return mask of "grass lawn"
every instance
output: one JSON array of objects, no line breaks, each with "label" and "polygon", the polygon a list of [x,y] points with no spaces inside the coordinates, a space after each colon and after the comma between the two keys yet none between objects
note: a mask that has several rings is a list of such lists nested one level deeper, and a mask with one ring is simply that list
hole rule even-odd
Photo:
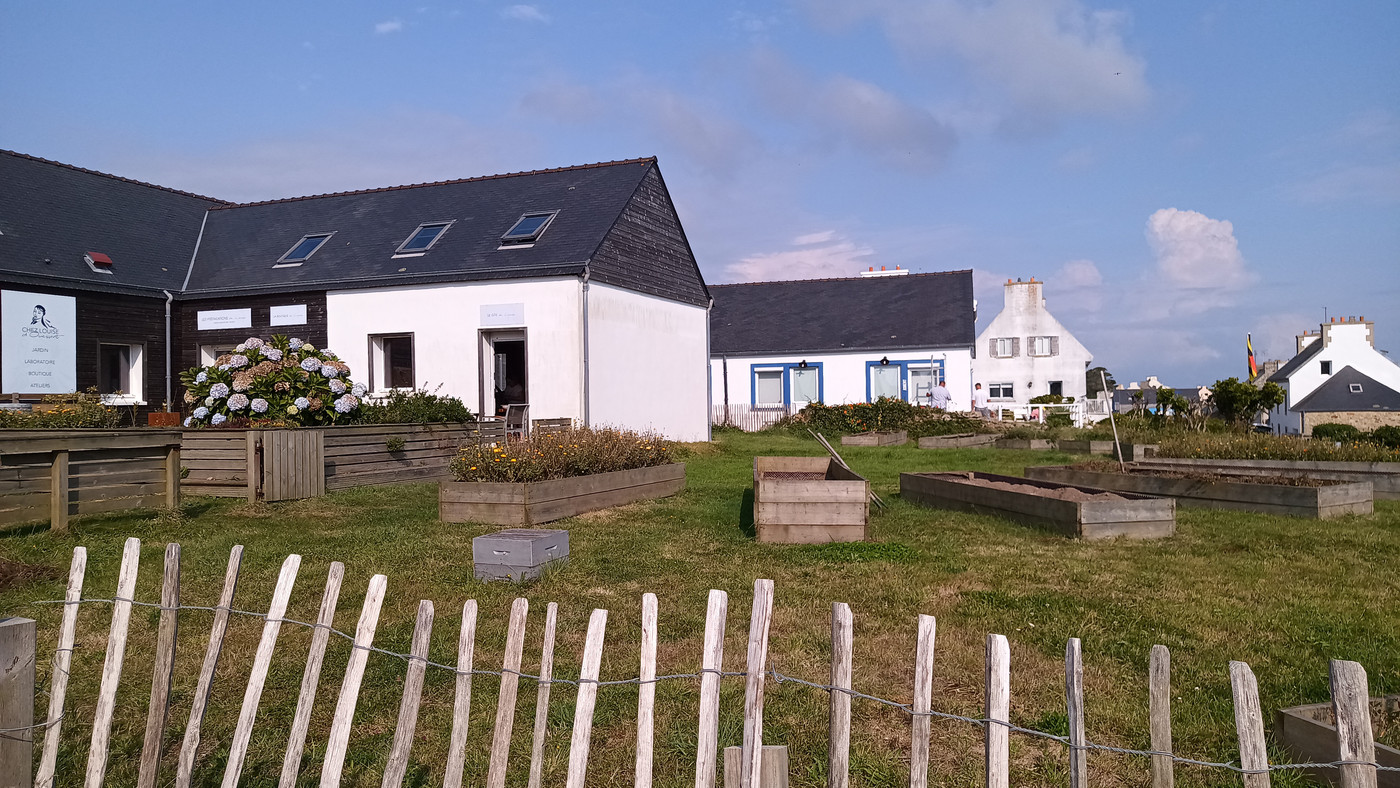
[{"label": "grass lawn", "polygon": [[[347,565],[336,628],[353,631],[368,579],[379,572],[389,580],[376,646],[406,652],[419,599],[437,604],[431,659],[454,663],[462,602],[480,601],[476,666],[499,669],[507,612],[517,594],[531,600],[524,670],[536,671],[546,602],[561,605],[556,676],[575,677],[590,609],[610,609],[602,679],[636,676],[642,592],[660,597],[660,674],[698,670],[707,589],[724,589],[731,597],[725,669],[742,670],[753,579],[776,582],[769,663],[786,675],[828,681],[830,604],[847,601],[855,614],[855,689],[908,703],[918,613],[938,616],[934,709],[981,716],[985,634],[999,631],[1011,640],[1013,723],[1064,734],[1063,655],[1067,637],[1083,639],[1088,736],[1092,743],[1147,748],[1147,651],[1158,642],[1172,649],[1176,752],[1205,760],[1237,760],[1227,665],[1234,658],[1254,666],[1268,723],[1274,708],[1326,700],[1328,659],[1352,659],[1367,667],[1373,696],[1400,690],[1400,505],[1381,501],[1375,515],[1324,521],[1180,509],[1176,537],[1154,542],[1079,543],[992,517],[921,509],[898,499],[899,471],[962,469],[1017,474],[1027,465],[1068,462],[1067,454],[979,449],[843,448],[849,464],[872,480],[891,508],[871,518],[870,543],[800,547],[757,544],[744,526],[753,455],[822,455],[815,441],[782,436],[729,434],[688,456],[688,488],[674,498],[573,518],[553,525],[570,530],[571,562],[530,585],[483,584],[473,580],[470,539],[493,528],[436,521],[436,485],[365,488],[294,503],[254,506],[232,500],[191,499],[178,516],[142,512],[80,518],[64,536],[33,527],[0,531],[0,558],[54,570],[20,577],[0,592],[0,612],[39,619],[41,686],[47,687],[61,608],[27,603],[60,597],[73,546],[89,548],[87,596],[111,596],[124,538],[142,538],[138,599],[157,602],[163,545],[174,540],[183,546],[182,602],[214,605],[231,546],[246,545],[236,608],[265,611],[281,561],[292,551],[304,557],[288,617],[313,620],[330,561]],[[306,629],[286,625],[281,634],[244,771],[243,785],[275,785],[309,640]],[[806,687],[768,685],[764,740],[789,746],[794,786],[825,785],[827,694]],[[405,663],[371,654],[347,761],[345,784],[377,785],[393,734]],[[137,607],[116,714],[109,783],[132,784],[141,748],[158,611]],[[59,782],[73,784],[83,770],[111,609],[94,603],[80,614]],[[206,722],[197,785],[218,785],[261,622],[234,616]],[[909,719],[897,710],[855,700],[851,781],[862,786],[907,785]],[[658,684],[656,783],[669,786],[693,785],[698,680]],[[600,690],[589,773],[590,785],[631,784],[637,689],[618,685]],[[441,785],[453,698],[453,675],[430,668],[407,781],[413,785]],[[205,612],[183,613],[162,785],[170,783],[212,617]],[[979,728],[934,720],[931,777],[939,785],[980,785],[982,762]],[[332,638],[303,767],[303,783],[314,785],[350,645]],[[1014,784],[1064,785],[1068,759],[1060,744],[1011,735]],[[475,682],[465,784],[484,783],[497,682],[482,675]],[[546,784],[563,784],[574,690],[554,688],[545,766]],[[509,785],[525,785],[536,685],[521,682]],[[1147,784],[1146,759],[1091,752],[1088,766],[1095,783]],[[724,681],[720,746],[741,742],[743,680]],[[1229,773],[1180,767],[1176,778],[1184,785],[1239,784]],[[1298,784],[1302,776],[1283,772],[1275,784]]]}]

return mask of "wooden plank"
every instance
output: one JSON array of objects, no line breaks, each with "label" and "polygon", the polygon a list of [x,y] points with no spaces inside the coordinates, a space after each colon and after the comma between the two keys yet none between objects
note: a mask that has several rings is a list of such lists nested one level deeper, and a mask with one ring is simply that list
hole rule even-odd
[{"label": "wooden plank", "polygon": [[985,732],[985,788],[1009,788],[1009,727],[1010,685],[1010,658],[1008,640],[1001,634],[988,634],[986,644],[986,700],[985,713],[988,721]]},{"label": "wooden plank", "polygon": [[291,554],[285,559],[280,571],[266,616],[261,638],[255,654],[238,720],[234,732],[223,780],[223,788],[235,788],[238,784],[261,697],[282,622],[301,562],[301,555]]},{"label": "wooden plank", "polygon": [[246,460],[245,465],[247,472],[247,486],[246,495],[248,503],[256,503],[261,494],[263,471],[261,465],[262,432],[249,430],[246,434],[245,439]]},{"label": "wooden plank", "polygon": [[33,784],[33,726],[37,653],[36,623],[33,619],[18,617],[0,618],[0,732],[0,773],[0,785],[30,788]]},{"label": "wooden plank", "polygon": [[719,693],[727,612],[727,592],[713,589],[709,591],[703,643],[697,745],[695,788],[715,788],[718,749]]},{"label": "wooden plank", "polygon": [[39,788],[54,788],[57,756],[75,638],[76,622],[84,581],[87,558],[86,547],[78,546],[73,550],[57,647],[53,658],[47,725],[41,758],[34,784]]},{"label": "wooden plank", "polygon": [[582,657],[565,788],[584,788],[598,684],[608,610],[596,609],[591,613]]},{"label": "wooden plank", "polygon": [[461,788],[465,761],[465,749],[470,713],[473,674],[474,644],[477,624],[478,606],[476,600],[467,600],[463,607],[458,647],[458,658],[456,670],[453,716],[444,780],[444,788]]},{"label": "wooden plank", "polygon": [[773,602],[773,581],[766,579],[755,580],[747,654],[747,667],[743,737],[742,742],[744,759],[741,771],[741,788],[758,788],[758,778],[761,768],[762,749],[763,697],[767,654]]},{"label": "wooden plank", "polygon": [[176,653],[180,578],[180,544],[170,543],[166,545],[161,596],[161,608],[155,653],[151,693],[143,749],[139,766],[137,784],[138,788],[155,788],[168,718],[169,702]]},{"label": "wooden plank", "polygon": [[390,753],[381,784],[381,788],[395,788],[402,785],[409,763],[409,757],[417,721],[427,663],[431,631],[434,617],[434,606],[430,600],[421,600],[419,606],[412,639],[408,666],[395,733]]},{"label": "wooden plank", "polygon": [[1066,645],[1065,668],[1065,684],[1069,738],[1070,784],[1072,788],[1088,788],[1086,738],[1084,715],[1082,648],[1080,638],[1070,638]]},{"label": "wooden plank", "polygon": [[68,468],[69,456],[66,450],[58,450],[53,453],[51,464],[50,487],[50,529],[59,532],[65,532],[68,526],[69,504],[68,486],[69,482]]},{"label": "wooden plank", "polygon": [[164,495],[163,491],[153,494],[134,497],[123,497],[107,498],[94,501],[79,501],[75,508],[77,514],[92,514],[131,509],[148,508],[161,508],[164,502]]},{"label": "wooden plank", "polygon": [[1241,768],[1246,772],[1242,775],[1245,788],[1268,788],[1270,780],[1263,720],[1261,712],[1256,679],[1248,664],[1238,661],[1231,661],[1229,667],[1235,719],[1239,743]]},{"label": "wooden plank", "polygon": [[658,613],[657,597],[651,593],[645,593],[642,598],[642,622],[640,651],[639,694],[637,718],[637,737],[634,788],[651,788],[653,760],[655,691]]},{"label": "wooden plank", "polygon": [[528,599],[518,597],[512,604],[509,621],[495,723],[488,767],[487,788],[504,788],[516,706],[516,702],[528,604]]},{"label": "wooden plank", "polygon": [[823,544],[835,542],[853,542],[864,541],[866,534],[865,524],[855,525],[775,525],[763,524],[755,526],[757,541],[761,543],[805,544]]},{"label": "wooden plank", "polygon": [[765,500],[756,506],[755,521],[756,525],[865,525],[867,518],[867,504],[864,498],[847,502],[826,502],[776,503]]},{"label": "wooden plank", "polygon": [[557,626],[557,603],[551,602],[547,604],[537,696],[528,784],[526,788],[540,788],[542,781],[543,757],[549,702],[552,684],[552,674]]},{"label": "wooden plank", "polygon": [[66,451],[70,452],[159,448],[179,443],[178,434],[160,430],[143,429],[119,431],[60,430],[43,431],[36,435],[24,436],[25,431],[6,431],[0,443],[0,455],[46,454],[57,451]]},{"label": "wooden plank", "polygon": [[1150,651],[1149,674],[1149,708],[1150,748],[1158,754],[1151,755],[1152,773],[1152,788],[1174,788],[1174,762],[1171,756],[1173,750],[1171,724],[1170,653],[1166,646],[1154,645]]},{"label": "wooden plank", "polygon": [[344,576],[344,565],[340,562],[331,562],[324,592],[316,621],[313,630],[307,658],[279,781],[279,788],[294,788],[301,763],[327,645],[334,623],[334,617]]},{"label": "wooden plank", "polygon": [[350,733],[369,650],[372,644],[387,585],[387,577],[376,573],[370,580],[355,635],[353,647],[334,714],[323,763],[320,784],[322,788],[334,788],[340,784]]},{"label": "wooden plank", "polygon": [[140,540],[133,537],[125,541],[113,608],[113,612],[97,705],[95,711],[84,785],[88,788],[101,788],[104,782],[116,696],[123,664],[133,598],[136,583],[140,551]]},{"label": "wooden plank", "polygon": [[849,788],[849,770],[851,707],[852,696],[840,689],[851,690],[853,685],[853,622],[851,609],[847,603],[832,603],[831,644],[832,651],[830,684],[837,689],[830,692],[829,709],[828,788]]},{"label": "wooden plank", "polygon": [[928,764],[931,730],[931,709],[935,646],[936,623],[935,616],[919,615],[918,622],[913,687],[913,695],[911,725],[912,730],[910,788],[926,788],[928,784]]},{"label": "wooden plank", "polygon": [[194,764],[200,742],[202,721],[207,707],[235,593],[243,550],[243,545],[235,545],[231,552],[219,601],[216,607],[207,648],[197,684],[177,766],[176,788],[190,788]]},{"label": "wooden plank", "polygon": [[1330,663],[1330,683],[1339,749],[1337,759],[1344,763],[1340,767],[1340,788],[1377,788],[1376,748],[1372,729],[1370,696],[1366,672],[1360,663],[1333,659]]}]

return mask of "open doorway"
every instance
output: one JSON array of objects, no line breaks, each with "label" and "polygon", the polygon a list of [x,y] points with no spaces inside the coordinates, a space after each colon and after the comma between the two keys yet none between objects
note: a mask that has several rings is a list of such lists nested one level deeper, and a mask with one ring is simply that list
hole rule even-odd
[{"label": "open doorway", "polygon": [[482,378],[481,405],[482,413],[500,416],[505,414],[507,405],[529,403],[529,390],[526,339],[524,330],[482,331]]}]

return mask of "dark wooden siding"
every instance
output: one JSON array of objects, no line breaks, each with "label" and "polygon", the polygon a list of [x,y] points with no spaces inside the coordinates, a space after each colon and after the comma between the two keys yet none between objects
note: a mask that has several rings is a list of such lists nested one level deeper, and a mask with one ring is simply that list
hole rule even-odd
[{"label": "dark wooden siding", "polygon": [[[198,366],[200,362],[199,349],[201,345],[216,344],[236,345],[250,337],[269,338],[274,334],[293,336],[309,342],[318,347],[324,347],[327,341],[326,292],[320,291],[177,301],[176,366],[177,373]],[[252,324],[251,328],[198,330],[198,311],[237,309],[251,308]],[[307,321],[306,325],[270,326],[271,306],[306,305]]]},{"label": "dark wooden siding", "polygon": [[653,295],[699,305],[707,305],[709,297],[669,194],[656,168],[652,167],[638,187],[624,211],[606,237],[590,265],[592,278],[597,281]]}]

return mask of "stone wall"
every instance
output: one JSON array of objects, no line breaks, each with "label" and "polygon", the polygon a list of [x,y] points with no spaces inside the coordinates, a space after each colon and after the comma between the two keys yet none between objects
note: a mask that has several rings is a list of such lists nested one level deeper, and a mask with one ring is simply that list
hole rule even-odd
[{"label": "stone wall", "polygon": [[1313,412],[1300,414],[1302,418],[1302,431],[1304,435],[1310,435],[1313,428],[1320,424],[1333,423],[1350,425],[1367,432],[1382,426],[1400,426],[1400,411],[1349,411],[1347,412]]}]

